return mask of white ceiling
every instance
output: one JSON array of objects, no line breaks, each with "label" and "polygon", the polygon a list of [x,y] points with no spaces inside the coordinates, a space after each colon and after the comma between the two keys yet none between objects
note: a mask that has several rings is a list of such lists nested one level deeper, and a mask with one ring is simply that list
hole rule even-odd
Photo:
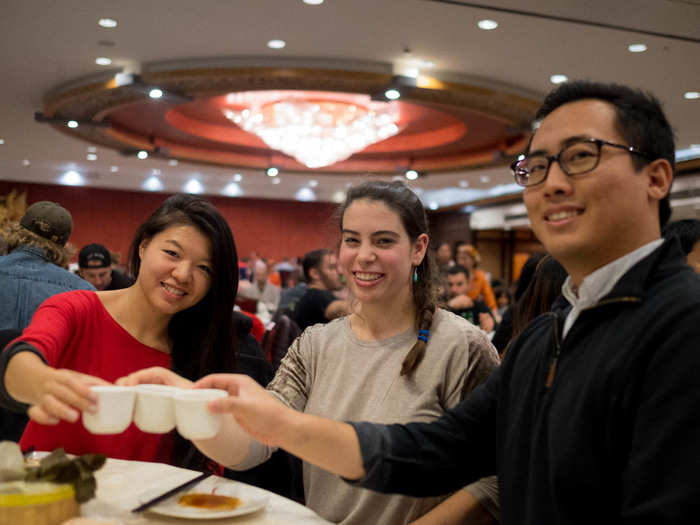
[{"label": "white ceiling", "polygon": [[[358,177],[283,173],[277,186],[261,172],[200,166],[183,162],[174,167],[159,159],[138,160],[98,147],[96,161],[86,161],[87,144],[34,121],[34,111],[42,111],[42,99],[51,89],[78,79],[128,65],[152,69],[203,64],[312,65],[390,72],[394,63],[405,58],[435,62],[425,73],[443,79],[459,80],[540,98],[554,86],[548,81],[551,74],[628,84],[650,90],[661,99],[676,130],[679,149],[700,143],[700,100],[685,100],[686,91],[700,91],[700,0],[505,0],[477,2],[416,0],[327,0],[320,6],[308,6],[300,0],[60,0],[3,0],[0,18],[0,69],[4,74],[0,89],[0,140],[0,179],[54,184],[66,170],[73,169],[84,175],[89,186],[137,190],[154,169],[160,169],[165,191],[181,191],[185,182],[194,176],[203,184],[205,193],[219,194],[238,172],[243,196],[290,199],[313,178],[319,183],[314,189],[318,200],[330,200]],[[424,203],[442,206],[473,201],[500,192],[511,182],[509,171],[503,166],[481,170],[430,175],[411,184],[421,192]],[[486,18],[496,20],[500,26],[491,32],[477,29],[477,21]],[[276,37],[288,42],[283,50],[268,50],[266,42]],[[119,25],[113,29],[100,28],[96,22],[103,17],[115,18]],[[645,53],[629,53],[627,45],[642,42],[649,47]],[[99,55],[113,59],[112,67],[97,66],[94,61]],[[98,43],[106,40],[115,44],[108,47]],[[514,10],[546,16],[530,16]],[[625,30],[599,26],[621,26]]]}]

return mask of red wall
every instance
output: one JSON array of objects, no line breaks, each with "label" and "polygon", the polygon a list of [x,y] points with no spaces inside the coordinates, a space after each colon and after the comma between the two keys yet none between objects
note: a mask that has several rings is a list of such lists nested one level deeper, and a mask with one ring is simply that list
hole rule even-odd
[{"label": "red wall", "polygon": [[[336,228],[331,218],[336,206],[328,203],[305,203],[293,201],[215,197],[207,197],[219,210],[227,220],[233,233],[240,258],[248,256],[253,249],[263,256],[279,260],[283,257],[301,256],[306,252],[317,248],[334,246]],[[78,249],[91,242],[98,242],[111,250],[122,254],[122,262],[126,262],[129,246],[136,229],[169,195],[165,194],[132,192],[76,187],[0,182],[0,195],[4,195],[14,188],[20,191],[26,191],[28,205],[44,199],[58,202],[72,213],[74,226],[70,242]]]}]

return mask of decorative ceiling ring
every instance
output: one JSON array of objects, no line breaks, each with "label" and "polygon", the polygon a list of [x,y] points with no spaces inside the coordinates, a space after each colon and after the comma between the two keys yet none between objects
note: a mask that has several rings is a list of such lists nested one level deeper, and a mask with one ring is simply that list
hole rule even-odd
[{"label": "decorative ceiling ring", "polygon": [[[115,79],[54,91],[45,103],[44,113],[60,131],[96,144],[123,151],[139,149],[157,150],[166,156],[186,161],[235,167],[264,168],[273,164],[295,172],[352,173],[393,173],[409,167],[421,171],[439,172],[501,164],[524,148],[529,132],[529,126],[539,102],[533,98],[475,85],[419,78],[416,85],[402,84],[396,133],[359,151],[345,159],[319,168],[310,168],[294,157],[272,148],[258,137],[243,137],[247,132],[233,121],[231,110],[226,118],[227,95],[256,92],[294,93],[302,99],[308,91],[310,100],[322,100],[324,91],[333,100],[368,95],[375,100],[398,78],[385,73],[332,69],[243,67],[186,69],[142,73],[136,83],[118,86]],[[71,129],[59,123],[60,119],[71,119],[84,123],[109,121],[110,127],[82,125]],[[160,100],[149,99],[148,90],[155,86],[167,94]]]}]

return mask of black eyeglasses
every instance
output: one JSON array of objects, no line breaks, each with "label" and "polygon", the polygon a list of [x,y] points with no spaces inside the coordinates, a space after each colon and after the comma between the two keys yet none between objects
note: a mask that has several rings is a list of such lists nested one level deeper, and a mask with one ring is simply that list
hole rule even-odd
[{"label": "black eyeglasses", "polygon": [[590,172],[598,166],[601,154],[601,149],[603,145],[622,149],[649,159],[650,156],[634,147],[612,143],[601,139],[587,138],[574,141],[564,146],[557,155],[534,154],[521,157],[511,164],[511,169],[516,183],[525,187],[536,185],[544,181],[547,177],[552,162],[558,162],[563,172],[569,176]]}]

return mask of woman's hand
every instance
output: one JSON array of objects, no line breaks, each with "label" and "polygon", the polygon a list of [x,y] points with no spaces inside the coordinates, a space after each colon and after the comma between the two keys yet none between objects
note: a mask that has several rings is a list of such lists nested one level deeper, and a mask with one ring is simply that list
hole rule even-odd
[{"label": "woman's hand", "polygon": [[182,377],[170,370],[162,367],[151,367],[134,372],[126,376],[117,379],[116,384],[120,386],[134,386],[140,384],[159,384],[184,388],[192,388],[194,382]]},{"label": "woman's hand", "polygon": [[38,423],[48,425],[55,425],[61,420],[73,423],[77,421],[81,412],[85,411],[92,412],[96,410],[96,399],[90,390],[90,386],[111,384],[100,378],[65,369],[54,369],[47,366],[42,375],[42,380],[37,384],[38,388],[35,396],[35,401],[29,409],[28,414],[30,418]]},{"label": "woman's hand", "polygon": [[248,376],[236,374],[213,374],[200,379],[194,384],[194,388],[216,388],[226,390],[230,396],[209,402],[208,407],[213,413],[231,413],[239,424],[249,435],[262,442],[274,446],[281,446],[282,423],[290,413],[297,414],[297,412],[287,407],[256,382]]}]

